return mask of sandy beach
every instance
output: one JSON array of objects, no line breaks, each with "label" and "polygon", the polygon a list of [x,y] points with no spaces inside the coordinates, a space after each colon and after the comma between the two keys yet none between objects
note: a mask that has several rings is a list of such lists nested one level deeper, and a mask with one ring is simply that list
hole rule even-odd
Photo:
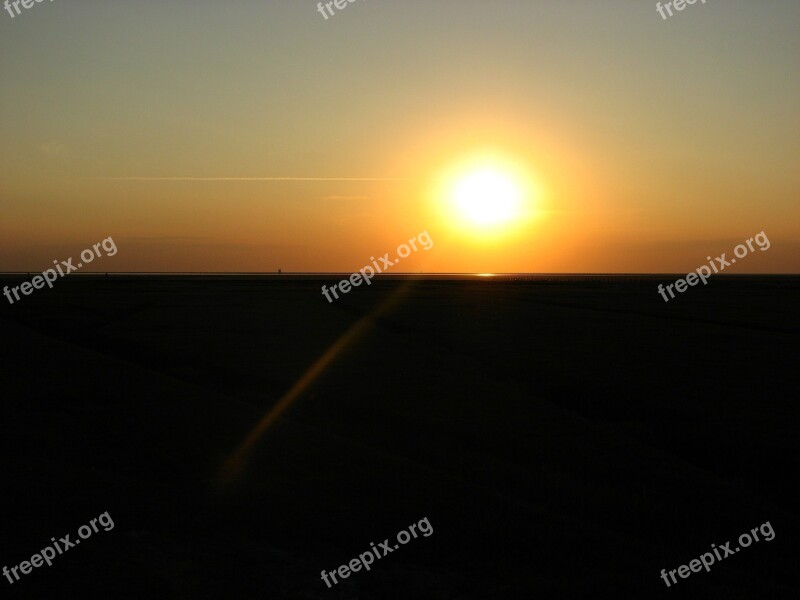
[{"label": "sandy beach", "polygon": [[[121,597],[440,598],[515,598],[656,597],[677,592],[664,586],[659,574],[769,519],[777,537],[679,586],[690,597],[790,597],[797,590],[792,549],[798,530],[796,403],[800,281],[790,277],[726,278],[666,306],[654,291],[658,277],[385,278],[330,305],[318,291],[331,277],[108,277],[72,278],[0,311],[4,342],[2,432],[5,503],[11,526],[4,534],[5,561],[24,560],[67,526],[108,510],[117,526],[4,591],[12,597],[41,597],[77,588]],[[434,530],[328,590],[319,576],[425,516]],[[224,477],[225,466],[244,439],[321,356],[356,327],[356,331],[248,450],[239,470]]]}]

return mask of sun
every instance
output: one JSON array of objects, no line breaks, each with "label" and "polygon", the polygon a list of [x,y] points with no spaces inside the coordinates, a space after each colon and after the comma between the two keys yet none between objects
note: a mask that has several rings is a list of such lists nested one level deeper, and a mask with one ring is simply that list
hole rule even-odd
[{"label": "sun", "polygon": [[512,176],[499,170],[488,168],[480,168],[461,177],[455,181],[452,192],[452,201],[456,210],[462,219],[473,225],[480,227],[492,227],[511,221],[520,215],[522,192],[520,185],[516,182]]},{"label": "sun", "polygon": [[493,244],[506,242],[510,243],[524,234],[539,214],[538,204],[540,195],[538,181],[530,167],[524,162],[496,152],[481,152],[454,163],[442,174],[435,192],[440,222],[451,232],[460,237]]},{"label": "sun", "polygon": [[436,220],[439,231],[452,235],[454,240],[460,240],[474,247],[485,247],[514,244],[528,238],[537,222],[542,218],[545,195],[539,175],[530,162],[503,151],[489,148],[472,151],[440,168],[429,190],[431,212],[430,216]]}]

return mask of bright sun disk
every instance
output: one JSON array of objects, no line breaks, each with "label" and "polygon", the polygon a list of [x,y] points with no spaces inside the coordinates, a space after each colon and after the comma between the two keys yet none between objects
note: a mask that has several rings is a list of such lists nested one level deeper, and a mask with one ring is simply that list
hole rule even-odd
[{"label": "bright sun disk", "polygon": [[481,226],[491,226],[505,223],[513,219],[519,214],[522,194],[518,184],[508,174],[492,169],[482,169],[468,174],[456,181],[452,195],[455,207],[463,218],[474,225]]}]

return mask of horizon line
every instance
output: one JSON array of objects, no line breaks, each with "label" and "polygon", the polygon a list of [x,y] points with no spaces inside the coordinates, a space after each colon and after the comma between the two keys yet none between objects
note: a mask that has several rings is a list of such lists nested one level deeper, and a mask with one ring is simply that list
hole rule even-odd
[{"label": "horizon line", "polygon": [[[465,276],[488,277],[521,276],[617,276],[623,277],[638,276],[663,276],[686,275],[682,271],[668,272],[475,272],[385,272],[377,273],[374,277],[387,276]],[[106,271],[84,272],[69,273],[70,276],[77,275],[91,276],[98,275],[193,275],[236,276],[248,275],[257,276],[287,276],[296,275],[300,276],[317,275],[349,275],[357,271],[293,271],[289,272],[265,271],[120,271],[116,272]],[[715,274],[724,277],[763,276],[778,276],[799,277],[800,273],[776,273],[719,273]],[[11,275],[25,275],[40,274],[38,270],[26,271],[0,271],[0,276]]]}]

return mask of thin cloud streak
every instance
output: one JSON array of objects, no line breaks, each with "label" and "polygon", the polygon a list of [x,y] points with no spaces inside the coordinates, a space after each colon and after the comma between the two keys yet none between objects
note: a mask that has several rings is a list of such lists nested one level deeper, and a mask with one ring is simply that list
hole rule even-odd
[{"label": "thin cloud streak", "polygon": [[359,181],[368,182],[401,181],[432,181],[435,179],[427,178],[329,178],[307,177],[101,177],[96,179],[118,181],[320,181],[324,182],[331,181]]}]

